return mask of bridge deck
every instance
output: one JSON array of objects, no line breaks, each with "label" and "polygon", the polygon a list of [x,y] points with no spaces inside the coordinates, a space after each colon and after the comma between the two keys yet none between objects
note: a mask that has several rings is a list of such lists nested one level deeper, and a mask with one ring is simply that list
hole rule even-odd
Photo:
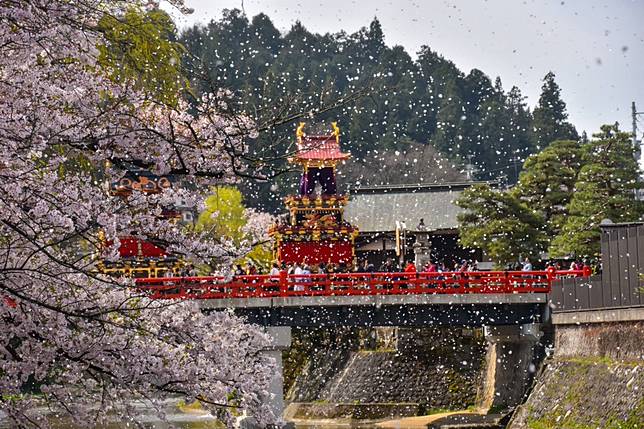
[{"label": "bridge deck", "polygon": [[417,294],[395,295],[335,296],[302,296],[280,297],[248,298],[234,298],[212,299],[205,300],[200,304],[202,308],[215,309],[222,308],[264,308],[287,307],[327,307],[350,306],[380,306],[403,305],[454,305],[497,304],[547,304],[547,293],[497,293],[475,294],[470,294]]}]

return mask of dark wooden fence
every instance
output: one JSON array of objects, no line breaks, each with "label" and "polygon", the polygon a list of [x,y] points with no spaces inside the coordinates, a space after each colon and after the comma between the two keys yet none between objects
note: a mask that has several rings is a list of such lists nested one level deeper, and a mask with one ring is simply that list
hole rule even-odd
[{"label": "dark wooden fence", "polygon": [[635,307],[644,306],[644,279],[642,275],[644,271],[644,223],[632,223],[630,224],[619,224],[603,225],[601,235],[602,275],[585,278],[566,278],[553,282],[550,299],[554,312]]}]

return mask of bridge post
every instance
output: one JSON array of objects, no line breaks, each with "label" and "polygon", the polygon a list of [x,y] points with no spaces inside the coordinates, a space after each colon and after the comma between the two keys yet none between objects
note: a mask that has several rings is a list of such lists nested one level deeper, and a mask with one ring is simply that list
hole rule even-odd
[{"label": "bridge post", "polygon": [[520,404],[526,391],[536,371],[535,355],[537,344],[542,335],[539,324],[532,323],[519,325],[485,326],[484,332],[488,345],[486,360],[486,372],[482,390],[478,402],[481,408],[511,408]]},{"label": "bridge post", "polygon": [[[269,390],[272,395],[272,400],[270,405],[274,415],[278,421],[282,420],[285,407],[284,401],[283,378],[283,369],[282,352],[291,346],[291,327],[281,327],[269,326],[264,328],[266,333],[270,335],[272,339],[271,344],[261,352],[275,359],[276,367],[275,375],[270,384]],[[243,415],[238,418],[235,427],[238,429],[261,429],[254,418],[248,415]],[[291,424],[286,424],[282,423],[286,429],[294,426]]]},{"label": "bridge post", "polygon": [[278,419],[282,418],[285,406],[284,401],[283,374],[283,369],[282,352],[291,346],[291,327],[265,327],[266,331],[272,338],[272,343],[270,347],[263,352],[267,354],[275,360],[276,364],[276,374],[270,386],[270,392],[274,395],[271,406],[274,414]]}]

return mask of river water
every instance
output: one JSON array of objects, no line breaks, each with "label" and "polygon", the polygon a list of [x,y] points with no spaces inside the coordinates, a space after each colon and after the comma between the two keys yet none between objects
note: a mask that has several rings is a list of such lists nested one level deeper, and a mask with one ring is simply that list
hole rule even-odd
[{"label": "river water", "polygon": [[[168,429],[172,427],[184,429],[223,429],[222,423],[218,423],[213,416],[206,412],[198,410],[183,412],[177,407],[176,402],[169,401],[165,410],[167,422],[165,422],[159,419],[155,414],[153,409],[142,403],[138,404],[134,404],[137,409],[137,420],[143,424],[145,428],[154,429]],[[85,429],[85,427],[73,424],[70,419],[60,418],[52,418],[48,420],[53,429]],[[116,420],[106,425],[100,426],[97,429],[131,429],[137,427],[131,423],[118,421]],[[302,426],[298,425],[296,429],[328,429],[339,428],[342,426],[326,425],[322,426],[316,425],[310,425]],[[13,429],[11,422],[0,411],[0,429]],[[47,414],[47,410],[44,408],[33,410],[37,414]]]},{"label": "river water", "polygon": [[[186,429],[222,429],[222,425],[217,423],[214,417],[208,413],[197,410],[190,412],[183,412],[179,410],[175,402],[168,402],[165,410],[167,422],[162,421],[155,414],[152,408],[142,403],[135,403],[134,405],[137,411],[137,420],[143,424],[146,428],[155,429],[167,429],[172,427]],[[73,424],[70,419],[60,418],[50,418],[48,421],[53,428],[58,429],[85,429],[85,427]],[[135,427],[132,423],[124,422],[115,420],[106,425],[99,426],[100,429],[131,429]],[[0,429],[11,429],[12,425],[0,411]],[[45,408],[33,410],[37,414],[47,414],[47,410]]]}]

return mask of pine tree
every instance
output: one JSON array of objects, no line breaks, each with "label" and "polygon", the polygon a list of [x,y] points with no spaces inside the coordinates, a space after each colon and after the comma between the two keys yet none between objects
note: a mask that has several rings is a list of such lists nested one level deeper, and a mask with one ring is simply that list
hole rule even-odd
[{"label": "pine tree", "polygon": [[579,173],[572,197],[567,207],[568,215],[558,236],[554,239],[549,252],[554,255],[564,255],[573,254],[581,256],[593,256],[599,253],[600,235],[599,224],[604,219],[609,219],[615,222],[625,222],[638,220],[642,213],[642,203],[635,198],[634,190],[640,188],[639,169],[636,161],[633,156],[634,150],[629,133],[620,132],[617,125],[602,125],[600,133],[593,135],[594,139],[582,146],[584,164]]},{"label": "pine tree", "polygon": [[437,94],[440,101],[436,125],[437,130],[431,141],[432,145],[444,153],[453,158],[464,157],[469,154],[469,145],[464,141],[467,136],[466,123],[467,118],[462,93],[455,79],[451,79],[445,84],[444,93]]},{"label": "pine tree", "polygon": [[455,203],[466,211],[458,215],[459,225],[459,241],[463,246],[473,248],[480,248],[500,266],[517,261],[523,257],[538,256],[545,247],[545,235],[542,230],[543,218],[510,193],[492,189],[487,185],[475,185],[463,192]]},{"label": "pine tree", "polygon": [[506,106],[509,116],[510,144],[515,153],[519,153],[523,155],[528,155],[535,152],[536,145],[531,136],[532,116],[525,102],[526,97],[522,95],[519,87],[513,86],[506,96]]},{"label": "pine tree", "polygon": [[534,138],[538,148],[543,148],[555,140],[577,140],[579,137],[574,126],[567,121],[568,115],[566,111],[566,104],[561,98],[561,91],[558,85],[555,81],[555,74],[552,72],[548,72],[543,80],[542,90],[538,104],[533,113],[534,120],[533,125]]},{"label": "pine tree", "polygon": [[523,169],[519,177],[519,182],[512,192],[534,210],[538,211],[545,219],[544,229],[549,237],[553,237],[560,233],[567,214],[567,210],[579,172],[582,166],[581,148],[579,142],[567,140],[553,142],[548,147],[537,154],[528,157],[524,164]]}]

